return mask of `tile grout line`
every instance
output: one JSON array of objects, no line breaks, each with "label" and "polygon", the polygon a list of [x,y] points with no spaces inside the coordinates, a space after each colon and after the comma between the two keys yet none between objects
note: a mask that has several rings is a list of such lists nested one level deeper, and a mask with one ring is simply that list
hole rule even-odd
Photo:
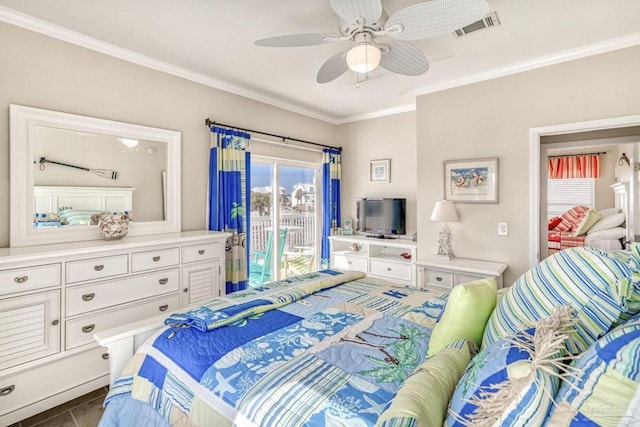
[{"label": "tile grout line", "polygon": [[72,411],[73,410],[69,410],[69,412],[76,427],[79,427],[78,423]]}]

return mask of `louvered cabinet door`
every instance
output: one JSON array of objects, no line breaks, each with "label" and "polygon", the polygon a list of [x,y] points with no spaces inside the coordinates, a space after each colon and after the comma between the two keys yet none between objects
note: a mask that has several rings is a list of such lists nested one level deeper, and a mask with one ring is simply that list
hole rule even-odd
[{"label": "louvered cabinet door", "polygon": [[60,348],[60,290],[56,290],[47,292],[0,300],[0,370],[59,352]]},{"label": "louvered cabinet door", "polygon": [[204,303],[220,296],[224,294],[221,289],[220,272],[220,264],[217,259],[209,261],[183,265],[181,279],[181,304],[183,308],[197,303]]}]

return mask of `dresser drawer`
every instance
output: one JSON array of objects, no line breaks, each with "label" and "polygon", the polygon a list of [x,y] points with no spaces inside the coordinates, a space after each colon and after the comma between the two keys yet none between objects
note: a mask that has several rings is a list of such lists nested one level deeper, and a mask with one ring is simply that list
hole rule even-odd
[{"label": "dresser drawer", "polygon": [[404,281],[412,281],[412,267],[410,263],[401,263],[383,260],[370,259],[370,273],[373,275],[381,276]]},{"label": "dresser drawer", "polygon": [[182,262],[185,263],[197,262],[198,261],[215,259],[220,257],[220,243],[208,243],[204,244],[182,247]]},{"label": "dresser drawer", "polygon": [[72,320],[66,322],[66,350],[94,342],[94,334],[105,330],[160,314],[164,312],[169,313],[176,310],[180,307],[178,293],[173,294],[151,299],[126,305],[124,307]]},{"label": "dresser drawer", "polygon": [[103,257],[90,259],[79,261],[70,261],[66,263],[66,283],[75,283],[90,280],[101,279],[128,273],[128,255],[116,255],[118,256]]},{"label": "dresser drawer", "polygon": [[106,353],[106,349],[99,346],[88,351],[76,354],[71,357],[57,360],[7,376],[0,376],[0,415],[6,414],[48,397],[65,391],[71,388],[109,374],[109,360],[101,356]]},{"label": "dresser drawer", "polygon": [[453,273],[440,271],[436,270],[427,270],[427,285],[440,286],[438,287],[452,288],[454,283],[453,278]]},{"label": "dresser drawer", "polygon": [[456,273],[454,279],[454,286],[457,285],[475,281],[485,278],[480,276],[475,276],[460,274]]},{"label": "dresser drawer", "polygon": [[158,250],[133,253],[131,256],[131,269],[133,273],[149,270],[174,266],[179,264],[179,248],[169,248]]},{"label": "dresser drawer", "polygon": [[0,271],[0,294],[5,294],[54,286],[60,286],[61,282],[61,264],[52,264],[39,266],[19,268]]},{"label": "dresser drawer", "polygon": [[67,316],[72,316],[111,306],[175,291],[179,289],[179,275],[178,268],[133,276],[107,282],[103,282],[68,288],[66,294],[66,306]]},{"label": "dresser drawer", "polygon": [[366,273],[368,270],[368,262],[366,258],[355,257],[345,254],[334,254],[333,260],[334,262],[334,267],[339,269],[346,270],[360,271]]}]

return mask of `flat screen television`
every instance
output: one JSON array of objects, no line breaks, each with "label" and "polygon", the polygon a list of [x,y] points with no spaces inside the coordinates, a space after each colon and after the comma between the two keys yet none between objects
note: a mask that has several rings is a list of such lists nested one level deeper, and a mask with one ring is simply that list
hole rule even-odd
[{"label": "flat screen television", "polygon": [[357,200],[357,231],[368,233],[373,237],[383,237],[393,235],[402,235],[406,234],[406,198],[363,198]]}]

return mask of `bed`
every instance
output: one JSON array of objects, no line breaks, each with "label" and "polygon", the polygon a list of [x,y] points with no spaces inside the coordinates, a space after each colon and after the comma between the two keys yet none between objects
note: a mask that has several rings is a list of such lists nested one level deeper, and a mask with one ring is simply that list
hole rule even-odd
[{"label": "bed", "polygon": [[[121,375],[113,378],[100,426],[133,425],[331,425],[372,426],[410,374],[425,360],[431,331],[447,300],[447,293],[399,286],[378,279],[366,278],[363,273],[325,270],[286,279],[219,298],[205,306],[183,313],[175,313],[165,320],[169,324],[157,331],[140,330],[141,335],[152,333],[121,370],[116,362],[111,367]],[[122,359],[121,348],[132,349],[134,337],[116,334],[109,338],[97,337],[100,344],[109,345],[110,356]]]},{"label": "bed", "polygon": [[576,206],[566,212],[560,217],[556,217],[548,219],[547,246],[549,255],[569,248],[587,246],[594,247],[605,250],[618,250],[623,248],[623,242],[626,238],[627,232],[625,226],[625,215],[622,209],[616,208],[603,209],[599,211],[583,206]]}]

